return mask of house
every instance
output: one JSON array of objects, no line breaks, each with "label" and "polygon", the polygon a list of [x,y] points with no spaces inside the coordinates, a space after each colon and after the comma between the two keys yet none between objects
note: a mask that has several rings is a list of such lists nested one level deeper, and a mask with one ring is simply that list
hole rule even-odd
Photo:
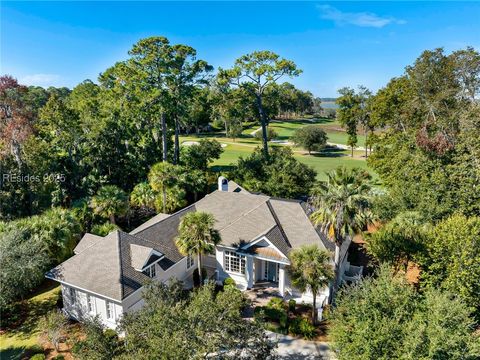
[{"label": "house", "polygon": [[[129,233],[114,231],[105,237],[87,234],[83,237],[74,250],[73,256],[47,273],[48,278],[58,281],[61,285],[65,312],[71,317],[79,320],[98,315],[106,326],[114,328],[123,313],[138,309],[143,305],[142,294],[143,285],[149,280],[166,281],[173,278],[183,281],[187,287],[192,287],[192,274],[196,269],[196,258],[181,255],[175,245],[175,238],[178,233],[178,226],[183,215],[191,211],[202,211],[212,213],[216,221],[215,226],[221,237],[221,242],[216,248],[215,254],[204,256],[203,263],[211,277],[220,282],[229,277],[233,278],[240,289],[249,289],[266,283],[277,288],[281,296],[307,302],[312,302],[312,293],[301,293],[291,286],[286,270],[289,264],[288,255],[291,250],[306,244],[314,244],[333,252],[333,245],[310,223],[308,209],[301,201],[278,199],[260,194],[252,194],[233,182],[220,176],[217,190],[195,203],[171,215],[159,214]],[[320,307],[328,300],[329,291],[326,287],[317,302]],[[342,272],[346,263],[347,244],[342,251]]]}]

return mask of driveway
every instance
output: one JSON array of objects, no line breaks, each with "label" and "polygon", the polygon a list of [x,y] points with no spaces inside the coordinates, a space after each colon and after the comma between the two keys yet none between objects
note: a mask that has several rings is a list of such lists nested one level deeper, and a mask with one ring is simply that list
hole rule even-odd
[{"label": "driveway", "polygon": [[267,331],[267,335],[278,342],[278,346],[276,350],[279,359],[286,360],[295,360],[299,359],[314,360],[333,360],[336,358],[330,352],[328,344],[324,342],[313,341],[309,341],[295,338],[291,336],[279,334]]}]

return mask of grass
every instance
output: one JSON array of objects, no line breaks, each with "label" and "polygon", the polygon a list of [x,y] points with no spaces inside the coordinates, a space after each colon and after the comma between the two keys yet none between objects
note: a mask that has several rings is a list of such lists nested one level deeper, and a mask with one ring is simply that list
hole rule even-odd
[{"label": "grass", "polygon": [[[219,159],[214,162],[212,166],[215,171],[227,171],[236,163],[239,158],[248,156],[257,146],[261,146],[261,141],[251,136],[252,132],[259,128],[259,124],[252,124],[243,130],[242,135],[236,139],[226,138],[224,134],[220,132],[202,134],[198,136],[181,136],[181,142],[190,141],[197,141],[202,138],[215,139],[224,145],[224,151]],[[354,156],[352,159],[350,150],[345,150],[339,149],[332,151],[309,155],[304,152],[301,148],[292,148],[295,152],[294,156],[300,161],[314,168],[317,172],[317,179],[322,180],[326,178],[325,172],[332,170],[339,166],[344,166],[348,168],[358,167],[369,170],[375,178],[376,176],[368,167],[364,158],[361,158],[363,151],[359,150],[354,151]],[[295,131],[301,127],[312,124],[316,124],[324,128],[331,143],[342,144],[346,145],[348,135],[341,128],[337,121],[333,119],[320,118],[322,119],[305,119],[281,121],[273,121],[270,125],[278,134],[278,139],[288,141]],[[364,140],[364,135],[358,134],[358,145],[362,147]],[[272,144],[271,146],[281,146]]]},{"label": "grass", "polygon": [[40,333],[39,320],[47,313],[55,308],[60,292],[60,286],[52,282],[45,282],[36,293],[30,299],[26,300],[24,305],[25,311],[23,318],[19,324],[13,328],[9,328],[0,334],[0,359],[21,359],[24,353],[34,346],[38,345],[38,337]]}]

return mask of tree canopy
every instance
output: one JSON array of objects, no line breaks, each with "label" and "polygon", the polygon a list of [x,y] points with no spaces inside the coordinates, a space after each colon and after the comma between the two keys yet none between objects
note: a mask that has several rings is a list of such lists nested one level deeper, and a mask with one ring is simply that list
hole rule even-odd
[{"label": "tree canopy", "polygon": [[401,275],[394,276],[388,267],[382,266],[375,277],[367,278],[356,284],[341,290],[336,301],[336,305],[330,316],[331,326],[330,335],[339,360],[372,359],[459,359],[476,359],[480,354],[477,336],[473,334],[474,321],[467,305],[454,295],[432,288],[422,294],[416,293]]}]

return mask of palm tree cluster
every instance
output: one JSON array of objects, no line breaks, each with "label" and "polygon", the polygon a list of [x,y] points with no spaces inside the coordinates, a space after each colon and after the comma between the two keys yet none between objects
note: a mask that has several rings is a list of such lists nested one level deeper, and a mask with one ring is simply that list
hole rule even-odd
[{"label": "palm tree cluster", "polygon": [[371,187],[370,183],[371,177],[367,172],[357,168],[352,169],[348,169],[344,167],[339,167],[327,174],[327,180],[318,184],[315,190],[312,199],[312,204],[315,209],[311,216],[313,222],[321,228],[335,244],[335,260],[334,258],[336,272],[335,289],[339,286],[339,267],[341,263],[340,252],[343,243],[350,237],[357,233],[361,232],[367,225],[373,221],[373,216],[370,210],[371,204]]}]

